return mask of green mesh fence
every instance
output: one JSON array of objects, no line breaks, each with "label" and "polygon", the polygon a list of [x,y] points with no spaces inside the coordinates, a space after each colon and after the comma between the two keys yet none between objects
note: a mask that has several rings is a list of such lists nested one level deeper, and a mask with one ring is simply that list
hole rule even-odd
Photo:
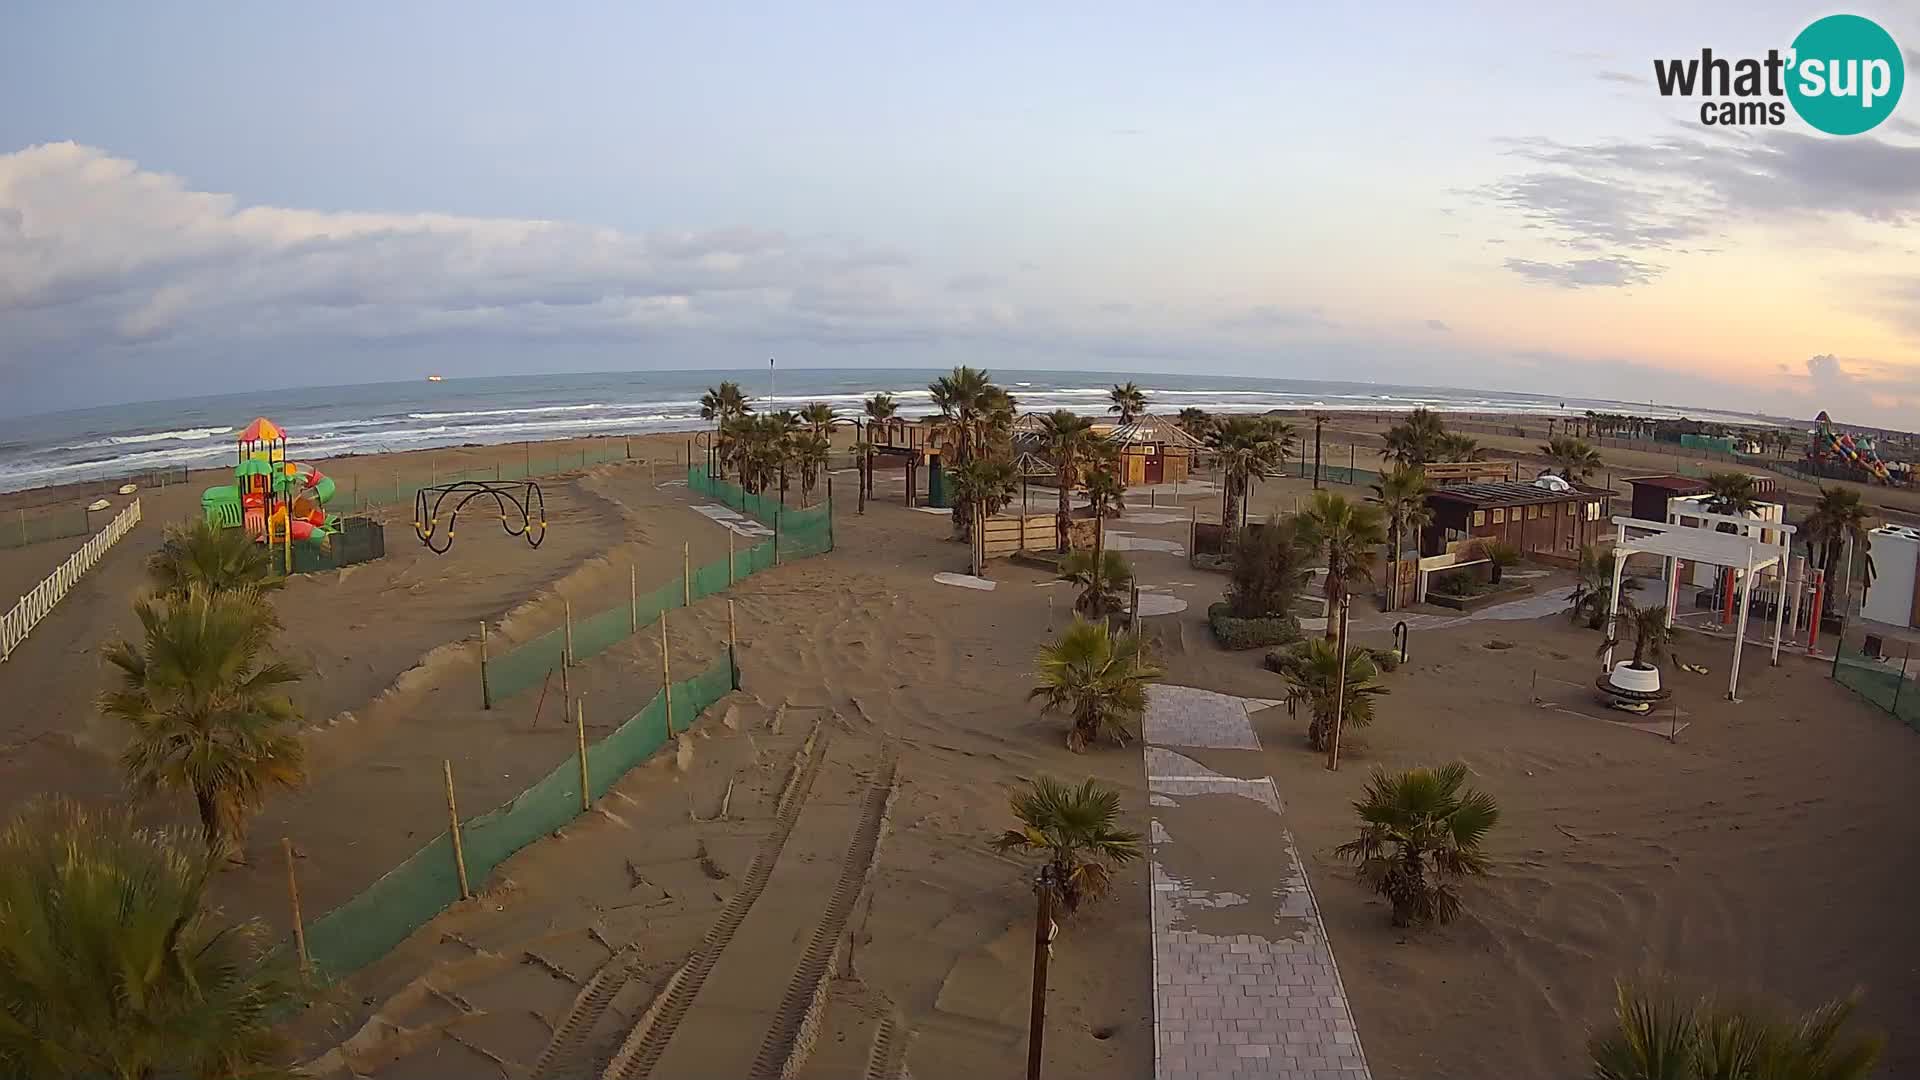
[{"label": "green mesh fence", "polygon": [[339,493],[328,509],[343,513],[376,507],[411,504],[419,488],[470,480],[514,481],[559,474],[630,457],[624,440],[565,452],[517,453],[504,447],[494,460],[445,469],[437,468],[361,472],[343,462],[338,471],[328,469],[338,485]]},{"label": "green mesh fence", "polygon": [[499,657],[489,657],[484,674],[487,692],[492,701],[498,701],[539,684],[560,667],[565,653],[565,629],[555,629],[523,643]]},{"label": "green mesh fence", "polygon": [[[340,978],[378,959],[459,898],[458,875],[449,834],[442,832],[415,854],[358,895],[311,924],[307,930],[308,948],[314,963],[328,976]],[[478,890],[499,866],[524,847],[567,824],[581,813],[579,761],[571,756],[556,765],[549,774],[503,806],[462,822],[462,839],[470,886]],[[603,797],[620,778],[659,749],[667,740],[665,695],[656,693],[645,707],[588,750],[588,784],[594,798]],[[730,656],[723,656],[699,674],[671,685],[673,730],[686,730],[702,712],[726,695],[738,680]]]},{"label": "green mesh fence", "polygon": [[730,567],[728,559],[722,559],[694,569],[691,583],[693,596],[696,600],[725,591],[737,576],[744,577],[739,564],[739,557],[737,553],[733,557],[734,565]]},{"label": "green mesh fence", "polygon": [[[10,520],[0,520],[0,548],[19,547],[65,537],[89,535],[94,531],[90,525],[88,513],[81,507],[33,515],[23,510],[15,513]],[[109,514],[102,517],[102,526],[110,518]]]},{"label": "green mesh fence", "polygon": [[1910,726],[1920,729],[1920,684],[1910,681],[1911,676],[1920,676],[1920,661],[1905,653],[1908,647],[1903,643],[1893,643],[1903,655],[1889,655],[1883,644],[1868,652],[1867,634],[1851,631],[1843,635],[1837,649],[1832,675],[1835,680]]}]

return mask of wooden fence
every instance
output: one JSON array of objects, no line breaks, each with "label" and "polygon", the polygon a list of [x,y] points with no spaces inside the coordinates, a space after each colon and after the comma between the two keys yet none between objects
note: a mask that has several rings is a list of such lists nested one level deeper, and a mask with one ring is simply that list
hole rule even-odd
[{"label": "wooden fence", "polygon": [[141,503],[136,499],[116,515],[104,529],[89,540],[46,579],[19,600],[12,610],[0,618],[0,660],[9,659],[12,652],[34,627],[104,555],[109,549],[141,521]]},{"label": "wooden fence", "polygon": [[1054,551],[1057,547],[1055,514],[1033,515],[1003,515],[987,518],[984,530],[984,556],[988,558],[1007,556],[1021,550]]}]

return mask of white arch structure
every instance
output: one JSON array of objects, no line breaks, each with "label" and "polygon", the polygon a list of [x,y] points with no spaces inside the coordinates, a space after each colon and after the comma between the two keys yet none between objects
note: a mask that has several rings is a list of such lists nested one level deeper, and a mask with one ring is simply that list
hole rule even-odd
[{"label": "white arch structure", "polygon": [[[1628,556],[1637,553],[1659,554],[1665,559],[1665,580],[1672,582],[1676,573],[1675,560],[1682,559],[1732,568],[1742,573],[1740,598],[1727,697],[1735,700],[1753,581],[1757,572],[1777,566],[1784,582],[1795,526],[1735,515],[1690,512],[1688,516],[1703,519],[1700,526],[1657,522],[1615,515],[1615,566],[1608,608],[1608,640],[1614,639],[1624,566]],[[1783,586],[1776,606],[1770,661],[1777,667],[1787,595]],[[1608,648],[1603,659],[1604,671],[1612,671],[1614,650]],[[1761,531],[1777,537],[1777,542],[1763,542]],[[1717,531],[1720,524],[1734,525],[1736,532]],[[1665,623],[1672,626],[1673,612],[1669,602]]]}]

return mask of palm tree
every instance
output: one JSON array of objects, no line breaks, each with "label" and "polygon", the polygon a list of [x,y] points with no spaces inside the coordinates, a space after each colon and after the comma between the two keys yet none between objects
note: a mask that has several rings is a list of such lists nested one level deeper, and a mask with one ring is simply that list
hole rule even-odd
[{"label": "palm tree", "polygon": [[19,810],[0,834],[0,1075],[28,1080],[62,1080],[69,1077],[295,1077],[290,1062],[294,1046],[277,1024],[308,996],[286,959],[270,959],[268,929],[257,920],[224,926],[206,900],[214,861],[177,833],[137,828],[126,809],[92,811],[65,800],[38,799]]},{"label": "palm tree", "polygon": [[798,415],[800,422],[815,434],[826,435],[835,418],[832,406],[824,402],[815,401],[804,406]]},{"label": "palm tree", "polygon": [[[958,470],[976,457],[986,454],[1005,442],[1014,418],[1015,404],[1013,397],[992,382],[987,372],[962,365],[929,385],[932,400],[939,412],[938,426],[953,438],[951,464]],[[972,504],[957,491],[951,511],[957,536],[971,536]]]},{"label": "palm tree", "polygon": [[1879,1036],[1843,1035],[1843,1031],[1858,1003],[1858,996],[1834,1000],[1796,1019],[1782,1020],[1719,1004],[1709,997],[1689,1006],[1667,988],[1641,988],[1616,983],[1615,1027],[1588,1040],[1594,1080],[1863,1080],[1872,1074],[1885,1044]]},{"label": "palm tree", "polygon": [[102,714],[128,722],[133,734],[121,760],[131,786],[142,794],[162,789],[185,791],[194,797],[206,847],[213,852],[240,851],[248,817],[261,806],[270,787],[296,787],[304,778],[304,747],[291,728],[301,717],[284,690],[301,677],[292,665],[267,654],[277,624],[269,607],[251,592],[211,593],[197,587],[170,603],[144,598],[133,606],[143,628],[144,643],[118,642],[106,647],[105,658],[121,672],[121,685],[100,695]]},{"label": "palm tree", "polygon": [[1069,548],[1071,491],[1077,482],[1079,459],[1089,451],[1096,441],[1091,419],[1077,415],[1067,410],[1056,410],[1039,418],[1037,432],[1041,451],[1055,464],[1058,499],[1056,515],[1057,552],[1065,554]]},{"label": "palm tree", "polygon": [[1119,424],[1124,425],[1131,424],[1146,412],[1148,400],[1144,392],[1132,381],[1114,385],[1109,392],[1110,404],[1107,411],[1117,415]]},{"label": "palm tree", "polygon": [[876,393],[865,400],[863,407],[868,429],[867,444],[863,455],[865,467],[864,482],[867,492],[871,494],[873,482],[873,444],[872,429],[877,425],[890,443],[892,428],[898,420],[898,407],[892,395],[887,393]]},{"label": "palm tree", "polygon": [[1081,587],[1075,602],[1075,611],[1090,618],[1099,618],[1108,612],[1122,609],[1125,605],[1127,591],[1133,580],[1133,573],[1129,564],[1118,552],[1104,552],[1097,559],[1092,552],[1077,551],[1070,553],[1060,560],[1058,578]]},{"label": "palm tree", "polygon": [[1262,479],[1277,472],[1291,442],[1291,429],[1280,432],[1261,418],[1234,416],[1220,419],[1207,434],[1207,445],[1214,454],[1222,472],[1223,500],[1222,523],[1230,530],[1239,527],[1242,501],[1247,497],[1252,480]]},{"label": "palm tree", "polygon": [[[1754,478],[1748,474],[1732,471],[1715,472],[1708,476],[1706,482],[1708,488],[1706,506],[1710,512],[1734,516],[1745,516],[1757,510],[1759,505]],[[1727,526],[1721,531],[1731,531],[1732,526]]]},{"label": "palm tree", "polygon": [[1623,596],[1620,601],[1614,630],[1597,648],[1596,655],[1602,655],[1622,644],[1622,630],[1632,635],[1634,645],[1630,663],[1634,669],[1648,670],[1668,654],[1673,633],[1666,623],[1667,610],[1664,606],[1640,607]]},{"label": "palm tree", "polygon": [[971,541],[973,534],[971,508],[977,505],[983,518],[998,514],[1019,492],[1018,471],[1012,462],[999,457],[980,457],[964,463],[950,473],[955,507],[969,507],[969,517],[955,518],[956,538]]},{"label": "palm tree", "polygon": [[1600,455],[1582,440],[1566,436],[1557,436],[1540,446],[1540,452],[1548,458],[1551,467],[1558,470],[1561,476],[1571,482],[1583,480],[1602,465]]},{"label": "palm tree", "polygon": [[1476,462],[1484,459],[1485,451],[1479,447],[1477,440],[1464,434],[1450,432],[1443,435],[1438,445],[1442,459],[1447,462]]},{"label": "palm tree", "polygon": [[261,591],[281,588],[284,584],[266,547],[250,538],[243,529],[221,527],[201,518],[168,528],[163,544],[147,561],[147,575],[162,596],[178,597],[197,584],[209,591],[252,590]]},{"label": "palm tree", "polygon": [[1386,457],[1402,466],[1420,466],[1441,460],[1444,452],[1445,427],[1439,415],[1423,407],[1411,411],[1403,422],[1390,428],[1386,437]]},{"label": "palm tree", "polygon": [[1065,630],[1057,642],[1042,647],[1036,658],[1035,676],[1038,682],[1029,695],[1042,701],[1044,713],[1064,712],[1072,721],[1066,741],[1070,750],[1081,752],[1104,731],[1124,746],[1146,706],[1146,685],[1160,678],[1163,672],[1146,661],[1144,645],[1137,633],[1113,634],[1103,622],[1090,622],[1076,618],[1074,625]]},{"label": "palm tree", "polygon": [[1354,804],[1363,824],[1359,838],[1336,848],[1336,855],[1359,862],[1361,880],[1392,903],[1392,924],[1397,927],[1450,922],[1461,906],[1455,883],[1462,878],[1486,875],[1489,862],[1479,846],[1501,815],[1493,798],[1475,789],[1461,790],[1469,772],[1464,764],[1454,763],[1436,769],[1414,768],[1396,774],[1377,767],[1371,775],[1362,799]]},{"label": "palm tree", "polygon": [[1196,407],[1187,407],[1179,410],[1176,422],[1178,426],[1190,436],[1204,442],[1214,422],[1214,417],[1204,410]]},{"label": "palm tree", "polygon": [[1089,779],[1076,788],[1044,775],[1010,798],[1010,808],[1022,826],[1007,831],[992,841],[996,850],[1044,852],[1049,871],[1046,875],[1058,907],[1072,915],[1083,902],[1096,901],[1107,892],[1113,869],[1141,857],[1141,834],[1118,827],[1120,808],[1119,792]]},{"label": "palm tree", "polygon": [[1094,557],[1097,563],[1103,562],[1105,521],[1107,517],[1116,515],[1125,510],[1124,487],[1120,477],[1121,460],[1119,444],[1099,439],[1088,449],[1084,483],[1094,524]]},{"label": "palm tree", "polygon": [[1377,554],[1374,549],[1385,541],[1381,509],[1365,503],[1351,502],[1341,495],[1327,490],[1315,491],[1309,507],[1298,516],[1306,544],[1325,553],[1327,560],[1325,591],[1328,615],[1326,635],[1330,640],[1337,635],[1339,602],[1348,591],[1348,582],[1357,576],[1369,579]]},{"label": "palm tree", "polygon": [[821,472],[827,461],[831,445],[828,436],[821,430],[816,429],[803,432],[793,438],[793,458],[800,475],[802,506],[810,505],[813,492],[818,483]]},{"label": "palm tree", "polygon": [[1325,750],[1336,712],[1341,715],[1340,730],[1349,731],[1370,726],[1374,718],[1374,698],[1390,692],[1378,683],[1379,670],[1370,650],[1357,645],[1348,648],[1344,696],[1341,692],[1339,645],[1323,638],[1303,641],[1287,652],[1272,653],[1267,665],[1285,678],[1292,696],[1307,699],[1312,713],[1307,738],[1312,750]]},{"label": "palm tree", "polygon": [[[1426,500],[1431,489],[1420,466],[1398,466],[1371,486],[1373,493],[1368,500],[1379,507],[1385,519],[1388,536],[1390,563],[1398,563],[1404,551],[1402,538],[1409,533],[1416,535],[1432,521],[1432,512]],[[1390,565],[1388,589],[1389,609],[1399,607],[1397,570]]]},{"label": "palm tree", "polygon": [[734,460],[733,448],[728,444],[727,431],[730,423],[751,413],[752,405],[738,384],[732,381],[723,381],[716,387],[710,387],[703,395],[700,402],[700,417],[715,422],[715,445],[720,451],[720,464],[723,470]]},{"label": "palm tree", "polygon": [[[1802,524],[1801,530],[1812,558],[1818,545],[1817,565],[1823,568],[1829,600],[1840,588],[1837,579],[1838,564],[1849,540],[1856,549],[1864,553],[1868,580],[1873,576],[1870,534],[1874,521],[1857,490],[1840,485],[1829,487],[1821,484],[1815,507]],[[1840,602],[1843,614],[1848,609],[1849,596]],[[1852,587],[1849,581],[1845,590],[1851,594]]]},{"label": "palm tree", "polygon": [[[1576,623],[1585,620],[1589,629],[1597,630],[1603,627],[1607,619],[1616,559],[1613,549],[1601,550],[1592,545],[1583,545],[1578,555],[1577,582],[1567,598],[1570,620]],[[1624,594],[1640,587],[1638,579],[1623,576],[1621,582],[1622,602],[1628,602]]]},{"label": "palm tree", "polygon": [[1234,615],[1243,618],[1285,617],[1290,615],[1293,601],[1311,573],[1306,564],[1308,553],[1303,546],[1294,518],[1275,518],[1268,521],[1264,527],[1239,530],[1233,545],[1230,577],[1225,596]]}]

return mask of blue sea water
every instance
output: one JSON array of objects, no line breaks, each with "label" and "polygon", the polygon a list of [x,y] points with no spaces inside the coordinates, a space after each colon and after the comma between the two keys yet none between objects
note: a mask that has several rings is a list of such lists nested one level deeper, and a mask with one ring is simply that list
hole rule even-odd
[{"label": "blue sea water", "polygon": [[[234,435],[255,416],[266,416],[287,429],[295,454],[304,459],[459,445],[680,430],[702,427],[698,402],[703,390],[723,379],[736,379],[764,410],[822,401],[852,413],[874,392],[894,393],[906,417],[933,412],[927,385],[939,371],[887,369],[793,369],[734,371],[662,371],[469,378],[308,388],[119,405],[0,420],[0,491],[125,475],[150,469],[210,466],[229,459]],[[1400,412],[1422,405],[1444,413],[1581,414],[1589,410],[1755,422],[1755,416],[1651,405],[1479,390],[1203,375],[1004,370],[993,373],[1027,412],[1061,409],[1104,414],[1107,387],[1132,380],[1146,389],[1153,412],[1195,407],[1218,413],[1295,409]]]}]

